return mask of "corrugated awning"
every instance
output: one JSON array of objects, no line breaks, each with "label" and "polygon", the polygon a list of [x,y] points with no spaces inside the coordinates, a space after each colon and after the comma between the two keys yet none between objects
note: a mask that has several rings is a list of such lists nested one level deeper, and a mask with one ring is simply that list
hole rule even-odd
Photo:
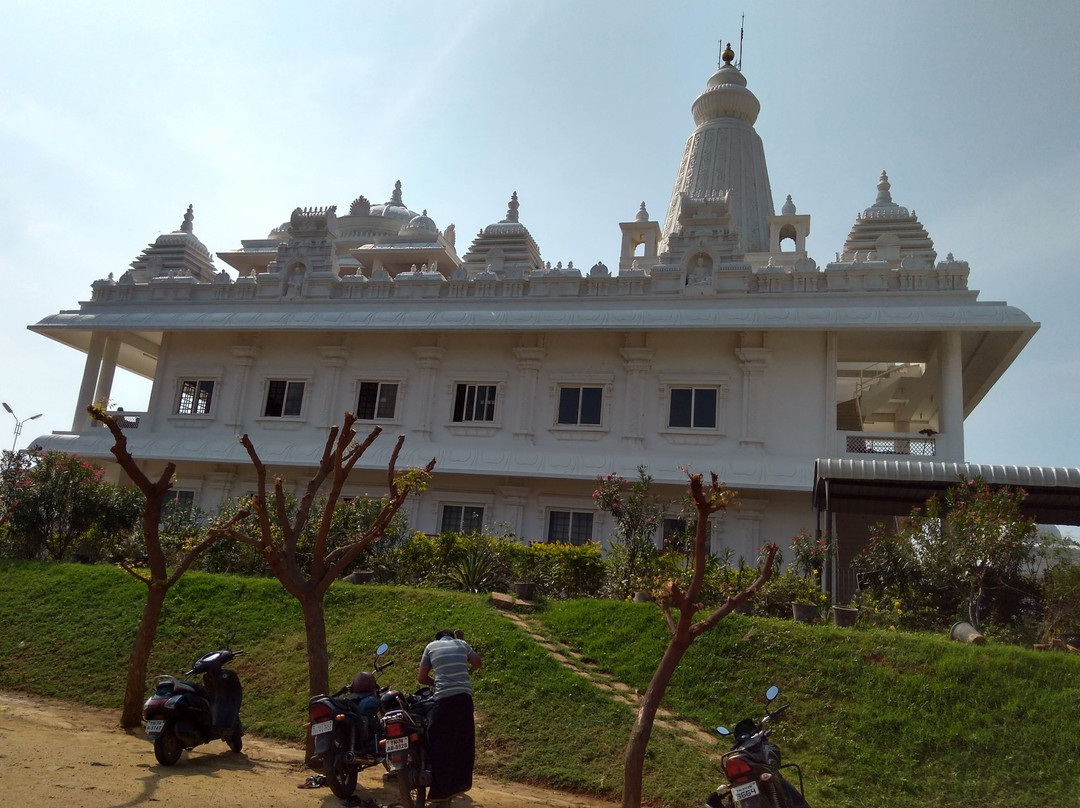
[{"label": "corrugated awning", "polygon": [[1080,525],[1080,468],[1035,467],[933,462],[821,458],[816,461],[813,494],[815,508],[838,513],[863,513],[887,515],[905,515],[932,497],[940,496],[960,479],[980,477],[993,486],[1021,487],[1027,494],[1022,511],[1041,524]]}]

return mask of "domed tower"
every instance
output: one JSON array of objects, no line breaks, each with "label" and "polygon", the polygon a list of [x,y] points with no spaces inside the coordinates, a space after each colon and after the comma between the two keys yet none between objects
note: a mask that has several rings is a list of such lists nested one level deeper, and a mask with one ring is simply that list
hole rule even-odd
[{"label": "domed tower", "polygon": [[729,43],[722,55],[723,64],[709,79],[707,87],[691,106],[697,127],[687,141],[662,231],[661,253],[667,251],[670,239],[678,230],[682,202],[726,197],[733,228],[739,235],[738,253],[766,252],[769,248],[768,218],[775,214],[762,141],[753,127],[761,107],[757,99],[746,87],[746,79],[732,63],[734,54]]}]

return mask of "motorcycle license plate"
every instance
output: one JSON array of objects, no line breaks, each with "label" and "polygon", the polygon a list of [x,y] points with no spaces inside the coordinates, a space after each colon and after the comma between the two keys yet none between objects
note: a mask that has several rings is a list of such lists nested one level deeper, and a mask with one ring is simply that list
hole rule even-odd
[{"label": "motorcycle license plate", "polygon": [[312,724],[310,730],[312,736],[323,734],[332,731],[334,724],[333,720],[324,721]]},{"label": "motorcycle license plate", "polygon": [[145,727],[146,734],[152,737],[160,735],[164,728],[165,722],[163,719],[153,719],[151,720],[147,720]]},{"label": "motorcycle license plate", "polygon": [[409,738],[406,736],[398,738],[387,738],[385,747],[387,752],[393,752],[405,750],[409,747]]},{"label": "motorcycle license plate", "polygon": [[732,794],[736,801],[743,800],[759,794],[759,789],[756,781],[751,781],[747,783],[733,787]]}]

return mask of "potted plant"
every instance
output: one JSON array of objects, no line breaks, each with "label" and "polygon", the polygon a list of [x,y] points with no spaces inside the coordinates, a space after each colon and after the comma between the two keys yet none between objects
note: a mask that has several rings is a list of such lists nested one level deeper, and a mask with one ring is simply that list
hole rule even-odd
[{"label": "potted plant", "polygon": [[833,619],[834,624],[838,627],[852,627],[856,624],[859,613],[859,609],[853,605],[843,606],[835,603],[832,607]]},{"label": "potted plant", "polygon": [[511,569],[515,596],[520,600],[530,601],[534,599],[540,579],[540,569],[543,563],[540,554],[533,549],[531,544],[518,547],[511,564]]}]

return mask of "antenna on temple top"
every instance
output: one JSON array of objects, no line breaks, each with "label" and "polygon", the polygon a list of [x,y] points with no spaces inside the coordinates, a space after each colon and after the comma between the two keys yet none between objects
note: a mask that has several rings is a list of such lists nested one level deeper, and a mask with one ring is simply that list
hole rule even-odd
[{"label": "antenna on temple top", "polygon": [[745,18],[745,14],[741,14],[739,48],[738,60],[736,66],[741,72],[743,43],[743,37]]}]

